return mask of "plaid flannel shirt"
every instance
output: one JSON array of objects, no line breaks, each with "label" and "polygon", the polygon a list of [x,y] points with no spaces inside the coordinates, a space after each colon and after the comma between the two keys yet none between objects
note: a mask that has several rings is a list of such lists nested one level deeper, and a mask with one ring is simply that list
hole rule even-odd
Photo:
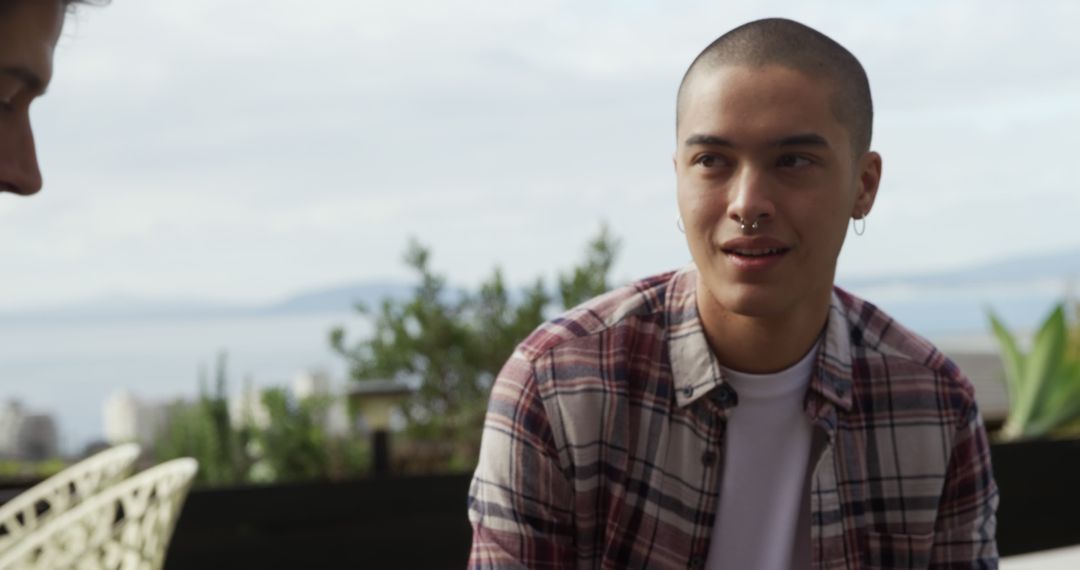
[{"label": "plaid flannel shirt", "polygon": [[[594,299],[545,324],[519,345],[493,385],[479,461],[470,489],[469,514],[474,532],[470,568],[700,568],[704,564],[720,495],[726,415],[739,397],[723,378],[701,327],[695,303],[696,270],[692,268],[652,277]],[[836,288],[804,407],[815,428],[809,483],[812,569],[937,568],[996,568],[995,517],[997,490],[992,478],[988,443],[970,383],[944,354],[867,302]]]}]

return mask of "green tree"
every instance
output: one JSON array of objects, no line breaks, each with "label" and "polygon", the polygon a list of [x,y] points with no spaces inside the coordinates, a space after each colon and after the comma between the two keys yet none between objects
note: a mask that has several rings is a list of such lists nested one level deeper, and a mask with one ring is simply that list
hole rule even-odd
[{"label": "green tree", "polygon": [[171,407],[166,429],[156,443],[155,450],[159,460],[191,456],[200,462],[197,484],[213,486],[355,477],[370,469],[368,442],[355,434],[330,435],[326,430],[326,421],[334,402],[332,397],[315,395],[298,401],[281,388],[270,388],[261,393],[260,400],[266,413],[266,422],[257,422],[251,417],[232,418],[228,407],[226,355],[222,352],[217,359],[215,392],[208,392],[205,368],[200,374],[200,396],[194,403],[178,402]]},{"label": "green tree", "polygon": [[590,241],[587,247],[584,263],[559,278],[560,296],[564,307],[569,308],[579,304],[610,289],[609,275],[622,242],[611,235],[608,225],[602,224],[598,235]]},{"label": "green tree", "polygon": [[[517,343],[539,325],[553,305],[553,298],[540,277],[518,295],[511,294],[498,267],[475,291],[448,289],[445,277],[431,269],[429,250],[414,240],[408,244],[404,262],[417,274],[418,284],[410,300],[385,299],[376,312],[360,306],[359,310],[374,319],[374,333],[352,346],[347,346],[345,331],[340,327],[330,331],[330,344],[347,359],[354,380],[391,379],[416,385],[418,389],[400,408],[408,423],[407,435],[417,441],[447,448],[442,468],[467,469],[474,465],[490,386]],[[565,308],[608,290],[610,270],[620,246],[604,225],[589,245],[583,264],[560,276],[557,295]]]},{"label": "green tree", "polygon": [[1080,361],[1080,300],[1075,297],[1070,297],[1068,303],[1071,307],[1073,318],[1072,322],[1069,327],[1069,338],[1067,351],[1070,357],[1075,360]]},{"label": "green tree", "polygon": [[199,469],[196,479],[197,484],[224,485],[237,484],[245,481],[251,463],[246,452],[251,433],[244,429],[234,429],[230,420],[227,396],[227,357],[223,351],[217,356],[215,390],[212,394],[207,387],[206,369],[200,370],[200,395],[195,403],[178,402],[170,406],[168,426],[154,447],[161,461],[177,457],[193,457],[199,461]]},{"label": "green tree", "polygon": [[330,478],[330,440],[321,421],[332,402],[328,397],[314,396],[298,401],[281,388],[271,388],[262,392],[262,402],[266,409],[269,417],[266,427],[253,431],[251,450],[256,460],[251,471],[256,480],[279,482]]}]

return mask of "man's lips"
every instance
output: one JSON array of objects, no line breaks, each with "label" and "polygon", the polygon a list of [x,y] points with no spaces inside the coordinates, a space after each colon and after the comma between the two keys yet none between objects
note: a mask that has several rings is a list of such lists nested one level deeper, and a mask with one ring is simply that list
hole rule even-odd
[{"label": "man's lips", "polygon": [[761,236],[763,237],[743,237],[730,240],[721,245],[721,249],[725,254],[739,257],[752,258],[770,257],[782,255],[791,249],[788,245],[781,241],[772,238]]}]

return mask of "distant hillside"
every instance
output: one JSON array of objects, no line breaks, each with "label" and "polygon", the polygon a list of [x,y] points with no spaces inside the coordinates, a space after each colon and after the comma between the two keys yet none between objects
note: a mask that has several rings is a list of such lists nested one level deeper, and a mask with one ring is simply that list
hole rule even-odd
[{"label": "distant hillside", "polygon": [[272,312],[325,312],[341,310],[345,311],[353,309],[359,303],[374,309],[386,298],[401,299],[408,297],[412,292],[413,286],[399,283],[368,283],[341,286],[300,293],[292,296],[281,302],[263,309]]},{"label": "distant hillside", "polygon": [[838,280],[852,288],[862,288],[901,284],[920,287],[954,287],[972,284],[993,283],[1003,285],[1038,281],[1080,279],[1080,250],[1012,258],[950,270],[917,274],[846,278]]},{"label": "distant hillside", "polygon": [[173,319],[223,318],[238,316],[255,316],[264,314],[346,312],[354,310],[358,302],[374,308],[378,306],[384,298],[403,298],[411,294],[412,286],[405,284],[381,283],[367,283],[309,291],[291,296],[282,301],[264,305],[243,306],[194,300],[156,300],[123,295],[112,295],[66,305],[21,311],[11,311],[0,313],[0,318],[9,321],[67,321]]},{"label": "distant hillside", "polygon": [[1022,332],[1031,331],[1045,318],[1051,308],[1072,293],[1078,293],[1074,288],[1080,281],[1080,251],[1074,251],[1009,259],[945,272],[837,280],[839,285],[879,306],[908,327],[930,336],[964,334],[976,331],[989,333],[988,314],[991,310],[1003,319],[1009,327]]},{"label": "distant hillside", "polygon": [[[986,307],[992,307],[1017,326],[1026,327],[1034,323],[1051,303],[1065,295],[1069,283],[1080,283],[1080,250],[1020,257],[946,271],[920,274],[846,278],[837,280],[841,286],[880,305],[914,328],[927,331],[984,329]],[[0,320],[62,320],[203,318],[290,313],[348,312],[359,303],[376,309],[384,298],[405,299],[412,293],[414,285],[402,282],[372,281],[302,291],[270,304],[253,306],[233,305],[196,300],[150,299],[127,295],[115,295],[53,308],[0,313]]]},{"label": "distant hillside", "polygon": [[69,320],[75,321],[152,319],[180,317],[187,318],[201,318],[250,314],[254,309],[232,305],[196,300],[151,299],[127,295],[108,295],[79,302],[57,306],[0,313],[0,319],[7,321],[46,321]]}]

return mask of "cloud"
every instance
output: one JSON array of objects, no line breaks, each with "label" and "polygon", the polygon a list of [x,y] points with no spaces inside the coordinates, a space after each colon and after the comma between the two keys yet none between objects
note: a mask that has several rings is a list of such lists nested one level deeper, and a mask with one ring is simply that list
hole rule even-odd
[{"label": "cloud", "polygon": [[601,219],[607,219],[626,244],[618,273],[628,278],[683,264],[689,257],[676,229],[671,163],[674,91],[686,65],[716,34],[755,17],[782,14],[805,21],[840,40],[861,58],[871,78],[877,109],[876,144],[886,156],[883,193],[864,238],[849,240],[840,270],[853,273],[916,270],[1032,249],[1080,245],[1057,228],[1069,227],[1080,206],[1070,186],[1071,134],[1080,125],[1079,82],[1064,70],[1080,68],[1080,39],[1059,22],[1076,20],[1078,7],[1069,2],[822,3],[594,2],[553,1],[510,5],[492,0],[445,2],[202,2],[129,2],[81,11],[61,42],[54,85],[34,110],[47,189],[29,201],[0,196],[0,260],[9,276],[0,289],[8,306],[60,302],[120,289],[146,294],[266,300],[317,284],[405,274],[399,258],[408,235],[427,242],[453,280],[479,280],[498,262],[516,283],[572,264]]}]

